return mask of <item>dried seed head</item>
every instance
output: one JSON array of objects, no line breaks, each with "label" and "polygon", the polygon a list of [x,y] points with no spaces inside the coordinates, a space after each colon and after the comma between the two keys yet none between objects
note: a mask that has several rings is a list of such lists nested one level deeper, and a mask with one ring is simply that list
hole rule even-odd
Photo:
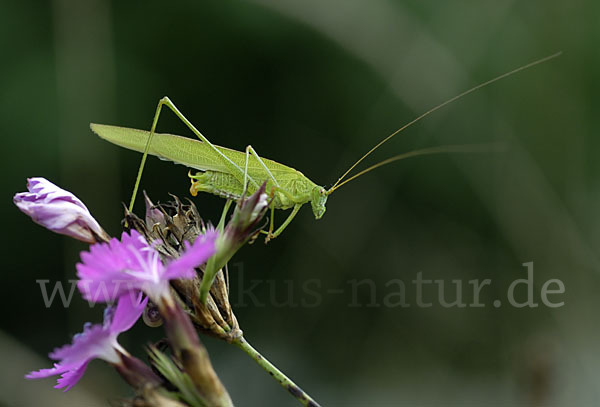
[{"label": "dried seed head", "polygon": [[[173,200],[164,204],[155,205],[146,194],[146,215],[144,221],[126,209],[124,223],[131,229],[135,229],[147,239],[160,253],[164,261],[178,258],[184,247],[184,242],[192,243],[198,236],[205,233],[207,228],[199,214],[195,205],[190,201],[184,204],[176,196],[172,196]],[[189,314],[196,327],[201,331],[228,341],[232,341],[242,335],[231,307],[229,300],[228,288],[223,271],[219,271],[210,291],[208,299],[205,305],[201,304],[199,300],[199,289],[204,270],[199,267],[197,277],[192,280],[173,280],[171,285],[181,305]],[[144,313],[144,322],[148,319],[149,325],[157,323],[152,317],[151,308]]]}]

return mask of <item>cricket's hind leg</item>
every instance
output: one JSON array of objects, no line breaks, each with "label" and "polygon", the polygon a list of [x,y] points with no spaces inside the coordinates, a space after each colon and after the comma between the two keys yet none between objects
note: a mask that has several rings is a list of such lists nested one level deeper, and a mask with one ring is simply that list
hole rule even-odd
[{"label": "cricket's hind leg", "polygon": [[247,145],[245,150],[246,156],[245,162],[244,181],[244,188],[246,188],[246,179],[249,178],[248,168],[249,157],[251,153],[257,160],[260,165],[265,171],[267,173],[268,177],[278,189],[280,186],[277,180],[273,175],[270,170],[255,150],[251,145]]},{"label": "cricket's hind leg", "polygon": [[[148,153],[154,133],[155,133],[157,125],[163,106],[167,106],[194,134],[213,149],[223,161],[224,164],[235,178],[242,184],[244,174],[243,170],[213,144],[203,135],[193,125],[179,110],[169,98],[165,96],[159,102],[156,109],[151,128],[149,137],[145,147],[142,159],[139,167],[137,176],[129,206],[129,210],[132,211],[135,200]],[[256,181],[250,178],[250,182],[257,187],[259,186]]]},{"label": "cricket's hind leg", "polygon": [[[217,154],[230,173],[241,185],[244,181],[244,171],[220,150],[214,145],[184,116],[170,99],[165,96],[159,102],[157,106],[149,136],[140,165],[130,204],[130,210],[131,212],[137,192],[152,139],[156,129],[157,125],[163,106],[167,106],[200,140],[212,148]],[[246,175],[249,182],[253,185],[258,188],[258,183],[251,177]]]}]

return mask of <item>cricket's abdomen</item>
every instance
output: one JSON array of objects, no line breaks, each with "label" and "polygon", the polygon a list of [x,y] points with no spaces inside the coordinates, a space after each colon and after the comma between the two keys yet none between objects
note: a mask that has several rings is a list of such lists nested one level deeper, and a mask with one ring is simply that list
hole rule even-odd
[{"label": "cricket's abdomen", "polygon": [[[192,188],[195,191],[207,192],[228,199],[239,199],[243,194],[243,186],[234,176],[222,172],[212,171],[206,171],[193,177],[195,181]],[[309,202],[311,198],[310,191],[313,183],[310,180],[306,179],[277,180],[281,189],[286,191],[287,194],[275,189],[273,197],[273,202],[276,209],[289,209],[293,207],[297,204],[303,204]],[[267,194],[270,194],[275,184],[269,179],[266,188]],[[257,190],[256,186],[249,182],[248,185],[248,194],[252,194]],[[260,185],[265,180],[256,180]]]}]

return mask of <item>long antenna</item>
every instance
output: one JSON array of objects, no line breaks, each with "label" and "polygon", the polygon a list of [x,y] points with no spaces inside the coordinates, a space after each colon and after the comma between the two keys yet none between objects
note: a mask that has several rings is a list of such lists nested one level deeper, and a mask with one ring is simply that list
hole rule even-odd
[{"label": "long antenna", "polygon": [[[481,88],[514,74],[555,58],[561,55],[562,51],[558,52],[527,64],[491,79],[467,90],[451,98],[427,111],[401,127],[378,143],[351,166],[337,181],[330,189],[329,193],[333,192],[344,178],[359,164],[374,151],[393,137],[407,128],[434,112],[459,99]],[[355,176],[350,179],[354,179],[358,176]]]},{"label": "long antenna", "polygon": [[328,194],[330,194],[344,185],[365,174],[375,169],[393,162],[412,157],[435,154],[446,153],[469,153],[492,152],[499,152],[505,149],[503,143],[494,143],[490,144],[472,144],[460,145],[438,146],[414,150],[391,157],[367,168],[329,189]]}]

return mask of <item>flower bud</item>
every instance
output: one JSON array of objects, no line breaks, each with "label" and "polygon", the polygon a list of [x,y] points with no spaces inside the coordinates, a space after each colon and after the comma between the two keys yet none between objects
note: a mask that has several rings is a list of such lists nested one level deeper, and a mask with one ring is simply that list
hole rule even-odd
[{"label": "flower bud", "polygon": [[241,198],[235,208],[231,219],[225,228],[224,233],[216,240],[217,252],[215,256],[216,260],[216,268],[221,269],[244,244],[260,230],[259,225],[267,211],[269,203],[267,195],[265,192],[266,182],[254,193],[247,198]]},{"label": "flower bud", "polygon": [[15,194],[13,201],[20,210],[31,217],[33,221],[56,233],[63,234],[88,243],[95,243],[101,241],[108,241],[109,237],[90,213],[86,206],[72,193],[60,188],[44,178],[35,177],[29,178],[27,184],[28,192],[24,192]]}]

